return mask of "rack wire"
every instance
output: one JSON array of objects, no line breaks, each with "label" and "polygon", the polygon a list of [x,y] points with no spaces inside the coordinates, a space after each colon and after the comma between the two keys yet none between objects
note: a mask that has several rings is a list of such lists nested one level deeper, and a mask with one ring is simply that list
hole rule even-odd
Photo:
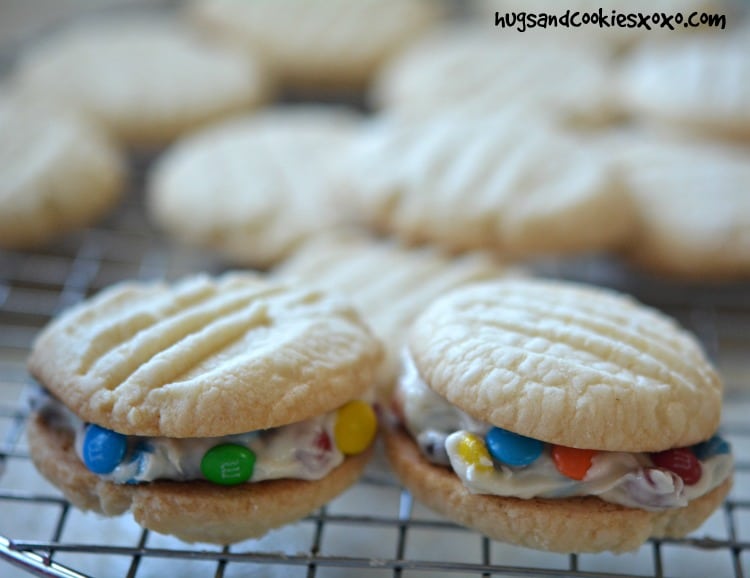
[{"label": "rack wire", "polygon": [[175,279],[198,270],[219,273],[227,267],[214,256],[172,245],[149,225],[143,206],[143,186],[152,158],[144,155],[131,158],[131,187],[115,214],[98,226],[66,236],[57,243],[33,252],[0,251],[0,577],[30,575],[76,578],[90,576],[140,578],[165,575],[230,577],[235,576],[377,577],[444,576],[519,576],[613,578],[716,576],[743,578],[750,567],[750,423],[746,417],[750,411],[750,284],[687,284],[647,277],[608,259],[587,257],[574,261],[537,263],[538,274],[586,281],[623,290],[677,318],[697,334],[725,377],[727,393],[722,431],[734,446],[737,462],[734,489],[722,507],[694,534],[681,540],[652,540],[632,554],[564,555],[537,552],[501,544],[440,518],[420,505],[386,471],[382,460],[376,460],[362,480],[343,495],[300,522],[275,531],[263,538],[225,547],[185,543],[141,529],[129,517],[103,518],[75,510],[31,465],[24,431],[28,415],[23,393],[31,381],[24,364],[34,336],[56,313],[117,281],[128,279]]},{"label": "rack wire", "polygon": [[150,227],[143,210],[143,182],[151,159],[135,158],[132,162],[133,186],[119,210],[100,226],[70,235],[41,251],[0,253],[0,572],[4,576],[13,571],[56,577],[105,576],[143,577],[160,574],[167,567],[183,576],[281,575],[334,576],[390,576],[439,575],[466,576],[533,576],[636,577],[701,576],[709,569],[716,576],[744,577],[750,552],[750,427],[745,417],[750,407],[750,395],[742,387],[750,381],[750,288],[746,285],[691,286],[644,277],[604,259],[583,259],[577,262],[539,264],[541,274],[584,280],[623,289],[676,317],[697,334],[725,374],[728,393],[723,431],[733,443],[738,459],[735,487],[729,499],[701,530],[683,540],[653,540],[635,553],[622,556],[545,554],[502,545],[437,517],[418,504],[375,462],[363,480],[341,497],[299,523],[273,532],[269,537],[224,548],[185,544],[141,529],[128,518],[104,519],[78,512],[31,468],[24,432],[27,415],[22,392],[31,381],[24,362],[35,334],[55,313],[122,279],[174,279],[197,270],[220,273],[225,267],[211,256],[171,245]]}]

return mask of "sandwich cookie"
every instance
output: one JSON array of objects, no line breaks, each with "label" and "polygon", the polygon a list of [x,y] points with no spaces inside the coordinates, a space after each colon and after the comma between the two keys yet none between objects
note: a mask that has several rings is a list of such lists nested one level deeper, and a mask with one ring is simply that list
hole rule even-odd
[{"label": "sandwich cookie", "polygon": [[381,355],[380,345],[352,308],[341,301],[316,292],[268,282],[251,275],[237,273],[215,278],[199,275],[174,284],[129,282],[117,285],[66,312],[44,329],[32,347],[29,369],[43,387],[28,426],[29,447],[34,464],[75,506],[112,516],[129,510],[141,526],[191,542],[231,543],[256,536],[308,514],[355,482],[366,465],[377,427],[370,390]]},{"label": "sandwich cookie", "polygon": [[460,288],[435,302],[414,322],[394,405],[401,424],[386,428],[386,452],[396,472],[416,497],[437,511],[492,538],[532,548],[562,552],[628,551],[638,547],[650,537],[681,537],[697,528],[719,505],[731,487],[733,461],[728,443],[717,435],[721,409],[722,383],[695,339],[667,317],[624,296],[602,289],[550,281],[501,281]]}]

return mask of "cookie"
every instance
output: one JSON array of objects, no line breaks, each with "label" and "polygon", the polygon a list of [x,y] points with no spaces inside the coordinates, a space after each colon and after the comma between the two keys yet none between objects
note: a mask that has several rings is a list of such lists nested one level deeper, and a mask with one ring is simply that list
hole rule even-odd
[{"label": "cookie", "polygon": [[125,180],[125,164],[122,155],[102,132],[85,119],[61,108],[6,94],[0,94],[0,173],[4,176],[0,180],[0,200],[3,208],[0,214],[0,248],[26,249],[38,246],[61,234],[78,229],[95,222],[106,214],[119,200]]},{"label": "cookie", "polygon": [[746,140],[750,137],[750,62],[747,57],[750,46],[750,25],[730,33],[696,36],[669,43],[648,43],[632,54],[622,65],[617,92],[622,108],[637,118],[643,118],[703,134]]},{"label": "cookie", "polygon": [[733,462],[730,445],[716,434],[721,416],[722,382],[695,338],[671,319],[623,295],[604,289],[555,281],[517,280],[482,283],[459,288],[432,303],[417,319],[411,329],[395,403],[401,426],[392,426],[386,436],[387,451],[397,473],[416,496],[445,515],[497,539],[529,547],[562,552],[624,551],[634,549],[650,536],[680,537],[698,527],[727,495],[731,485]]},{"label": "cookie", "polygon": [[359,0],[353,3],[346,0],[276,0],[272,2],[248,2],[241,0],[198,0],[189,5],[188,16],[200,28],[260,56],[265,64],[284,86],[296,89],[347,89],[362,88],[386,61],[439,20],[443,14],[439,3],[428,0]]},{"label": "cookie", "polygon": [[348,110],[307,105],[299,107],[279,107],[210,127],[178,143],[159,159],[150,178],[147,200],[151,219],[179,241],[213,250],[234,263],[258,267],[267,267],[286,257],[305,239],[338,223],[341,218],[331,199],[344,192],[344,167],[340,157],[350,144],[359,123],[359,118]]},{"label": "cookie", "polygon": [[402,430],[387,429],[383,435],[387,456],[390,464],[415,498],[437,512],[464,526],[470,527],[495,540],[530,548],[558,552],[599,552],[606,551],[627,552],[638,548],[649,538],[680,538],[697,529],[722,503],[731,489],[731,481],[726,481],[685,508],[660,512],[650,512],[609,504],[593,497],[573,498],[558,500],[501,498],[471,493],[449,469],[432,464],[423,457],[414,441]]},{"label": "cookie", "polygon": [[[466,288],[434,304],[410,330],[409,348],[420,374],[438,394],[471,415],[526,436],[567,445],[614,451],[652,451],[695,444],[711,436],[719,426],[722,386],[718,376],[695,339],[669,318],[620,294],[579,285],[539,281],[507,282]],[[474,379],[473,367],[492,367],[497,369]]]},{"label": "cookie", "polygon": [[603,250],[618,246],[629,236],[632,225],[632,209],[612,165],[595,149],[545,123],[513,114],[480,115],[447,114],[427,122],[406,122],[397,117],[373,122],[363,133],[353,148],[349,191],[341,201],[342,208],[348,204],[352,216],[380,231],[392,233],[410,243],[433,242],[451,251],[485,249],[515,257]]},{"label": "cookie", "polygon": [[185,540],[228,543],[252,537],[310,512],[354,481],[364,467],[376,429],[376,417],[368,399],[381,354],[380,345],[355,311],[343,301],[318,292],[270,282],[250,274],[235,273],[216,278],[198,275],[173,284],[127,282],[112,287],[63,313],[40,333],[29,357],[30,372],[46,389],[36,394],[29,433],[31,456],[38,469],[77,506],[114,516],[131,508],[137,521],[147,528],[175,535]]},{"label": "cookie", "polygon": [[520,267],[513,267],[485,254],[474,254],[453,258],[433,248],[408,248],[388,240],[374,240],[358,234],[340,232],[314,238],[304,244],[290,257],[274,270],[274,276],[306,283],[325,291],[338,293],[352,300],[386,347],[386,359],[379,371],[377,382],[381,391],[391,392],[399,369],[399,359],[409,325],[430,302],[453,288],[472,282],[522,274]]},{"label": "cookie", "polygon": [[125,434],[178,437],[214,437],[251,429],[270,428],[304,420],[367,392],[379,360],[379,345],[354,311],[343,303],[314,291],[296,290],[239,272],[214,279],[201,275],[187,278],[172,286],[161,283],[122,283],[73,308],[52,323],[36,338],[28,364],[33,375],[82,419]]},{"label": "cookie", "polygon": [[612,148],[612,155],[621,166],[626,188],[633,199],[636,210],[636,230],[624,255],[635,265],[659,275],[699,280],[740,279],[750,277],[750,155],[746,149],[714,143],[672,137],[635,134],[617,138],[604,144]]},{"label": "cookie", "polygon": [[558,42],[555,36],[535,35],[532,43],[520,33],[501,34],[482,26],[465,25],[441,28],[426,36],[389,62],[378,76],[373,86],[371,99],[378,108],[412,117],[434,116],[448,108],[457,108],[479,114],[491,114],[509,107],[522,105],[531,108],[534,115],[549,115],[568,122],[589,124],[606,122],[614,113],[615,109],[608,87],[612,81],[611,67],[605,51],[592,51],[590,46],[580,42]]},{"label": "cookie", "polygon": [[265,74],[252,58],[211,42],[170,20],[143,16],[87,21],[62,30],[32,47],[20,56],[14,81],[21,89],[35,95],[53,95],[56,101],[68,104],[102,124],[116,138],[132,146],[159,146],[202,124],[260,104],[265,101],[269,91],[269,84]]}]

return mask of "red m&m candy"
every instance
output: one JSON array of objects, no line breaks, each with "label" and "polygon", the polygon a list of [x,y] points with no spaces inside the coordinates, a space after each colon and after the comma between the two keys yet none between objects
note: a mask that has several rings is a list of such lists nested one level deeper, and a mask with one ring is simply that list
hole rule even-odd
[{"label": "red m&m candy", "polygon": [[552,448],[551,455],[557,470],[564,475],[570,478],[578,481],[583,480],[585,476],[592,464],[592,458],[597,454],[597,450],[581,449],[557,445]]},{"label": "red m&m candy", "polygon": [[702,468],[700,462],[691,449],[687,448],[678,448],[652,454],[650,455],[653,462],[657,467],[668,470],[678,475],[683,480],[686,485],[694,485],[701,479],[702,473]]},{"label": "red m&m candy", "polygon": [[315,438],[313,444],[319,451],[327,452],[332,450],[332,444],[331,440],[329,436],[325,431],[321,431]]}]

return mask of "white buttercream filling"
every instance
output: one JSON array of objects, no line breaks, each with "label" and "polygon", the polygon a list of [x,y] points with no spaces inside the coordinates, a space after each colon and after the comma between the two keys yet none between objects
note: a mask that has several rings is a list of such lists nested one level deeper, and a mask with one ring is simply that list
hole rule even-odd
[{"label": "white buttercream filling", "polygon": [[[110,474],[99,474],[101,478],[116,483],[135,483],[162,480],[183,481],[205,479],[201,469],[201,461],[207,451],[221,444],[236,444],[250,449],[255,455],[255,462],[250,482],[285,478],[309,480],[320,480],[344,461],[344,455],[336,446],[333,429],[336,419],[336,411],[306,420],[276,428],[220,437],[202,438],[176,438],[128,436],[128,450],[124,459]],[[42,390],[31,403],[34,408],[41,411],[59,427],[66,427],[74,433],[76,452],[83,462],[83,443],[87,425],[61,403]],[[327,443],[320,444],[322,434],[327,436]]]},{"label": "white buttercream filling", "polygon": [[480,467],[464,460],[459,449],[462,438],[472,434],[484,437],[493,426],[473,419],[430,389],[421,378],[411,358],[404,354],[404,370],[398,384],[397,395],[405,427],[415,439],[424,455],[433,463],[450,466],[472,493],[524,498],[566,498],[576,496],[596,496],[603,500],[629,507],[655,511],[686,506],[688,502],[708,493],[722,483],[732,474],[733,462],[731,454],[719,453],[699,462],[702,470],[700,479],[694,485],[686,485],[678,475],[668,470],[655,467],[648,454],[604,451],[597,452],[584,478],[580,481],[567,477],[558,470],[552,458],[550,445],[546,444],[541,456],[528,466],[513,467],[495,462],[492,468]]}]

